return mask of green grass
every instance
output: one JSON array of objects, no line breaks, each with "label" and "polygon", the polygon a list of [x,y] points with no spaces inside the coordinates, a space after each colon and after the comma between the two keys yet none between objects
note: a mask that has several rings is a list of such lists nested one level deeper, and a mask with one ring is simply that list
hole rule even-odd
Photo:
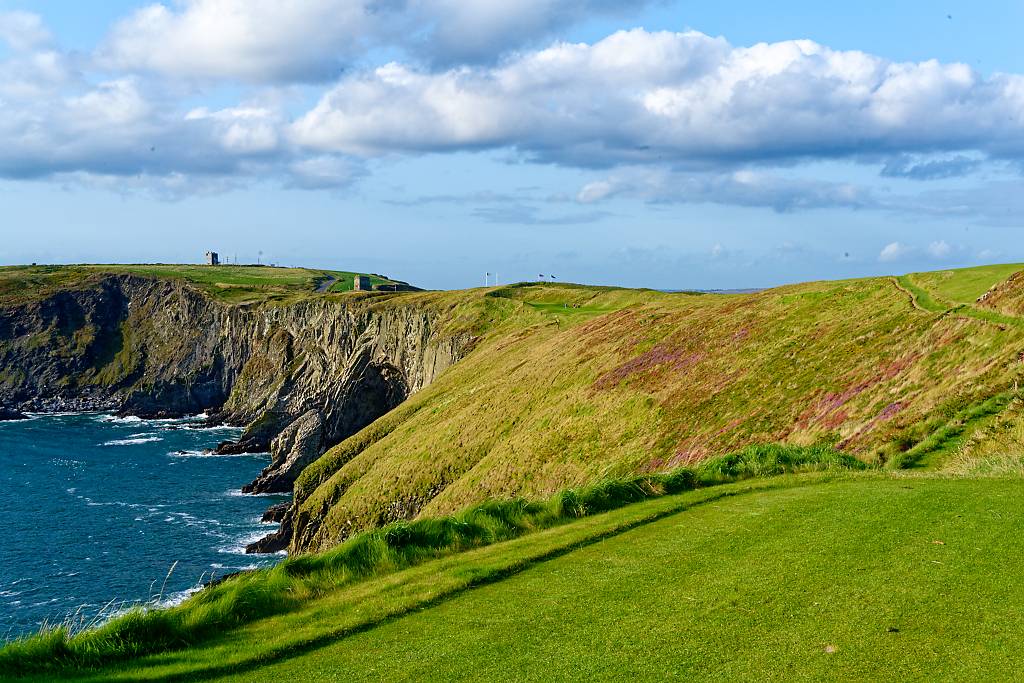
[{"label": "green grass", "polygon": [[969,268],[921,273],[915,273],[910,276],[921,287],[928,290],[939,300],[953,304],[972,304],[983,294],[993,286],[1024,268],[1024,264],[998,264]]},{"label": "green grass", "polygon": [[544,502],[519,499],[490,501],[451,516],[396,523],[357,535],[328,553],[291,558],[274,567],[229,578],[173,608],[158,610],[135,609],[101,626],[77,633],[61,627],[0,648],[0,673],[67,667],[89,667],[151,653],[172,650],[195,644],[223,630],[295,608],[330,591],[370,577],[391,573],[442,556],[515,538],[528,533],[646,500],[705,486],[754,477],[796,472],[862,469],[862,463],[824,446],[807,448],[765,444],[701,464],[698,468],[605,481],[589,487],[566,490]]},{"label": "green grass", "polygon": [[534,567],[519,574],[309,651],[281,657],[277,663],[213,680],[277,681],[282,680],[510,680],[1015,680],[1022,664],[1024,593],[1019,567],[1024,558],[1024,537],[1017,533],[1019,481],[871,481],[769,491],[715,502],[640,527]]},{"label": "green grass", "polygon": [[[0,267],[0,301],[45,295],[60,289],[83,285],[109,274],[131,274],[146,277],[187,281],[218,300],[238,304],[264,302],[285,302],[308,296],[329,277],[336,278],[329,290],[333,292],[351,291],[356,272],[247,265],[226,265],[212,266],[185,264],[124,264],[64,266],[14,266]],[[371,284],[386,284],[396,281],[376,275],[370,275]]]},{"label": "green grass", "polygon": [[941,313],[949,310],[949,306],[934,299],[929,292],[918,286],[913,280],[910,275],[903,275],[896,278],[902,287],[911,293],[917,306],[929,312]]},{"label": "green grass", "polygon": [[188,650],[150,656],[92,671],[50,672],[35,680],[205,680],[258,681],[305,680],[708,680],[1011,680],[1024,661],[1024,633],[1019,628],[1024,596],[1018,570],[1024,558],[1024,539],[1017,531],[1021,480],[972,480],[833,473],[758,479],[651,499],[504,542],[438,559],[341,588],[288,613],[276,615],[215,636]]},{"label": "green grass", "polygon": [[963,445],[966,439],[975,431],[1000,414],[1016,398],[1013,392],[1003,392],[960,410],[947,422],[936,429],[924,439],[885,463],[890,469],[903,469],[926,466],[935,466]]},{"label": "green grass", "polygon": [[328,550],[353,531],[381,526],[403,516],[439,516],[487,499],[507,496],[546,497],[565,487],[670,468],[737,451],[750,444],[783,440],[795,444],[830,442],[868,463],[892,462],[946,424],[961,409],[1008,391],[1021,371],[1016,359],[1024,339],[1021,325],[998,325],[965,309],[949,312],[914,281],[906,280],[922,304],[947,315],[925,315],[910,306],[907,294],[886,277],[848,281],[808,283],[743,295],[698,295],[547,284],[500,287],[474,299],[469,292],[452,319],[464,319],[477,340],[473,352],[396,410],[334,448],[301,475],[295,491],[301,514],[292,550]]}]

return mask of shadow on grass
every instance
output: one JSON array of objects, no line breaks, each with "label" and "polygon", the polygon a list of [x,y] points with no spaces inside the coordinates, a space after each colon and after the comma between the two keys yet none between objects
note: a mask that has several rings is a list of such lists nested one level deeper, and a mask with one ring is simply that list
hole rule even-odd
[{"label": "shadow on grass", "polygon": [[[354,536],[333,551],[287,559],[275,567],[236,575],[204,590],[178,606],[165,609],[137,608],[98,627],[75,633],[65,625],[10,643],[0,651],[0,674],[19,675],[48,672],[82,673],[143,655],[168,652],[195,645],[246,623],[291,611],[328,592],[368,578],[389,574],[433,559],[519,537],[529,533],[657,497],[749,478],[807,471],[865,469],[865,464],[828,446],[761,445],[705,461],[692,468],[681,468],[670,472],[603,481],[592,486],[565,490],[544,502],[521,499],[489,501],[450,516],[398,522]],[[535,564],[688,507],[682,506],[610,531],[551,552],[468,578],[459,588],[408,609],[427,606],[463,590],[500,580]],[[274,659],[314,649],[327,642],[369,629],[408,610],[346,629],[279,650],[271,650],[253,659],[247,666],[258,666]],[[236,663],[211,675],[241,670]]]}]

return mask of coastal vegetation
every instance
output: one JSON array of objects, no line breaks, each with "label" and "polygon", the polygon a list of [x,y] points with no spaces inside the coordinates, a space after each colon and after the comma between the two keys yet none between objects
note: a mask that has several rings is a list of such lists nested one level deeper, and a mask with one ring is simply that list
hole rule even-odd
[{"label": "coastal vegetation", "polygon": [[[210,320],[241,326],[234,309],[290,325],[287,343],[267,335],[266,350],[239,356],[226,406],[252,418],[247,435],[289,424],[267,408],[310,372],[303,363],[326,348],[300,336],[312,309],[335,346],[380,350],[381,380],[360,384],[364,401],[391,386],[414,386],[398,402],[330,441],[300,473],[277,540],[291,556],[273,568],[229,577],[170,609],[136,609],[84,633],[60,626],[0,649],[0,670],[10,675],[107,680],[327,678],[394,679],[508,677],[515,671],[541,678],[554,651],[587,675],[750,677],[765,671],[782,678],[927,678],[947,666],[965,675],[1009,672],[1018,638],[1009,626],[1024,597],[1006,584],[1023,548],[1014,542],[998,545],[1018,521],[1011,502],[1024,466],[1021,380],[1024,321],[1016,317],[1024,291],[1019,264],[889,277],[799,284],[746,294],[710,295],[534,283],[452,292],[348,294],[324,291],[313,270],[268,281],[189,280],[189,286],[222,307]],[[101,267],[0,272],[6,305],[26,309],[58,291],[95,286]],[[584,653],[603,637],[629,643],[615,662],[587,662]],[[327,416],[349,397],[308,391],[306,403]],[[965,627],[951,646],[951,630],[987,608],[992,627]],[[359,340],[339,336],[352,325],[329,322],[360,310]],[[519,663],[506,672],[487,667],[496,658]],[[416,354],[400,354],[401,339],[415,339]],[[766,651],[784,653],[783,662],[764,661]],[[898,574],[901,586],[879,588]],[[24,338],[7,353],[30,347]],[[122,335],[138,334],[122,321]],[[878,655],[865,664],[865,647]]]}]

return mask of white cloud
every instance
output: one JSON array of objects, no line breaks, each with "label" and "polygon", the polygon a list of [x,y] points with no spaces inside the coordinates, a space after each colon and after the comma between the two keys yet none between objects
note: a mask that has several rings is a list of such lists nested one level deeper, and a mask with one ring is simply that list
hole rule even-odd
[{"label": "white cloud", "polygon": [[427,62],[444,64],[493,60],[506,51],[549,35],[553,30],[585,19],[596,13],[617,14],[644,4],[648,0],[519,0],[512,2],[493,0],[295,0],[285,3],[274,0],[185,0],[176,4],[157,3],[141,8],[118,23],[96,55],[107,68],[155,72],[176,77],[207,80],[234,79],[252,82],[326,81],[370,49],[396,47]]},{"label": "white cloud", "polygon": [[345,187],[353,183],[363,172],[362,168],[350,159],[334,156],[324,155],[315,157],[297,160],[289,165],[290,176],[289,185],[296,188],[313,190],[322,189],[333,189]]},{"label": "white cloud", "polygon": [[[94,60],[60,50],[36,14],[0,12],[0,38],[9,48],[0,55],[0,177],[95,180],[101,187],[120,177],[184,193],[207,179],[211,188],[267,177],[293,187],[337,189],[365,175],[364,157],[491,149],[513,150],[526,160],[600,169],[600,174],[563,199],[589,205],[620,196],[651,202],[715,203],[790,211],[830,207],[883,209],[1019,225],[1024,209],[1019,180],[906,197],[816,177],[798,164],[809,159],[873,160],[888,176],[926,180],[962,175],[997,157],[1024,162],[1024,76],[1003,74],[985,77],[960,64],[896,63],[857,51],[834,51],[807,40],[739,47],[697,32],[620,31],[592,44],[557,42],[545,48],[506,52],[593,12],[640,5],[645,0],[525,0],[521,3],[438,0],[297,0],[284,5],[266,0],[187,0],[141,8],[118,24]],[[264,87],[265,82],[321,78],[370,46],[398,46],[402,61],[350,69],[324,93],[304,86]],[[241,90],[241,101],[232,102],[233,87],[213,91],[217,106],[201,106],[205,92],[172,77],[258,82]],[[489,219],[543,221],[530,202],[519,198],[490,210]],[[471,58],[485,61],[449,67],[437,65]],[[592,212],[580,215],[596,221],[607,214]],[[472,44],[491,45],[486,56]],[[313,93],[315,105],[301,105]]]},{"label": "white cloud", "polygon": [[262,81],[321,79],[339,65],[338,59],[359,33],[366,19],[363,4],[330,0],[310,0],[288,3],[287,9],[274,0],[187,0],[176,11],[163,4],[153,4],[138,10],[118,23],[98,53],[99,61],[108,68],[153,71],[181,77]]},{"label": "white cloud", "polygon": [[927,248],[928,254],[934,258],[940,260],[948,258],[953,253],[953,247],[944,240],[938,240],[930,243]]},{"label": "white cloud", "polygon": [[254,106],[241,106],[212,112],[205,108],[194,109],[185,116],[185,121],[205,121],[211,124],[222,147],[227,151],[248,154],[269,152],[278,148],[281,117],[278,112],[264,107]]},{"label": "white cloud", "polygon": [[395,63],[371,71],[348,74],[291,128],[295,141],[311,148],[364,155],[511,146],[536,159],[583,166],[676,162],[693,166],[910,153],[969,150],[993,156],[1024,157],[1024,76],[999,74],[986,79],[963,64],[896,63],[857,51],[835,51],[807,40],[737,47],[699,33],[653,33],[638,29],[614,34],[592,45],[559,43],[542,50],[522,53],[496,67],[461,67],[433,72]]},{"label": "white cloud", "polygon": [[884,262],[890,262],[899,260],[907,256],[912,252],[911,248],[899,242],[893,242],[886,245],[879,254],[878,260]]},{"label": "white cloud", "polygon": [[26,52],[50,44],[52,40],[52,36],[39,15],[22,11],[13,11],[9,12],[0,12],[0,41],[6,44],[13,52]]},{"label": "white cloud", "polygon": [[869,189],[852,184],[787,177],[759,170],[683,172],[637,167],[620,170],[606,179],[588,183],[578,192],[576,200],[581,203],[594,203],[611,197],[624,196],[659,203],[709,203],[756,207],[767,207],[781,213],[798,210],[841,207],[848,208],[882,208]]}]

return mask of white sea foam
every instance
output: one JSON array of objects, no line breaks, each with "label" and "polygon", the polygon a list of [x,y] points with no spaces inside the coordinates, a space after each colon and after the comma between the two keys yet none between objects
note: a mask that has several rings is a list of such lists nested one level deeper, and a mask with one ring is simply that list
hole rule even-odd
[{"label": "white sea foam", "polygon": [[140,423],[144,421],[141,417],[131,415],[127,416],[120,416],[112,414],[104,414],[97,417],[97,421],[108,423]]},{"label": "white sea foam", "polygon": [[198,585],[184,590],[172,593],[154,604],[159,608],[167,608],[176,606],[182,603],[189,597],[203,590],[204,586]]},{"label": "white sea foam", "polygon": [[173,451],[168,453],[169,457],[182,458],[231,458],[242,457],[265,456],[269,456],[269,453],[264,453],[220,454],[216,453],[209,449],[204,450],[193,450]]},{"label": "white sea foam", "polygon": [[[262,539],[275,530],[274,528],[265,528],[234,539],[230,544],[217,548],[218,553],[236,555],[246,555],[246,547],[251,544]],[[283,550],[272,554],[282,556],[287,555],[287,551]],[[231,569],[231,567],[226,568]]]},{"label": "white sea foam", "polygon": [[277,497],[286,496],[290,494],[284,493],[245,493],[238,489],[232,489],[225,492],[225,495],[229,497]]},{"label": "white sea foam", "polygon": [[102,446],[122,446],[135,445],[145,443],[162,441],[162,437],[152,436],[147,437],[129,438],[109,441],[103,443]]}]

